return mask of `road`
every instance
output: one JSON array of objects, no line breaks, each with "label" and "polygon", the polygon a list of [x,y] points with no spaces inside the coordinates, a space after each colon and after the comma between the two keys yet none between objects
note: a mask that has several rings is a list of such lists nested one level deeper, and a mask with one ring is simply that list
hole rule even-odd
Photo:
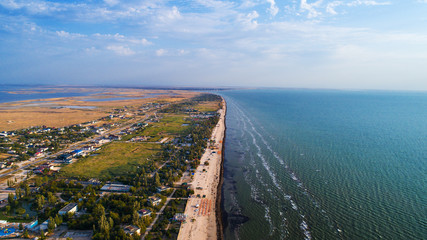
[{"label": "road", "polygon": [[117,133],[125,129],[130,127],[133,124],[140,121],[144,121],[152,114],[156,112],[156,110],[151,111],[147,112],[143,118],[138,118],[132,119],[127,122],[125,126],[119,128],[115,128],[108,131],[98,136],[94,136],[78,142],[68,145],[65,149],[61,150],[56,153],[48,155],[41,157],[29,162],[28,164],[23,164],[18,168],[12,171],[6,173],[0,174],[0,178],[10,175],[11,175],[28,167],[35,164],[45,161],[49,158],[55,157],[66,152],[70,151],[75,150],[75,148],[83,144],[86,144],[91,141],[94,140],[102,139],[104,136]]},{"label": "road", "polygon": [[144,240],[147,235],[152,229],[152,228],[158,219],[159,217],[163,212],[166,207],[170,201],[171,200],[176,198],[172,198],[173,194],[174,194],[176,190],[175,188],[171,194],[170,194],[162,208],[161,208],[159,212],[156,213],[156,216],[154,220],[149,226],[146,230],[144,234],[141,238],[141,240]]}]

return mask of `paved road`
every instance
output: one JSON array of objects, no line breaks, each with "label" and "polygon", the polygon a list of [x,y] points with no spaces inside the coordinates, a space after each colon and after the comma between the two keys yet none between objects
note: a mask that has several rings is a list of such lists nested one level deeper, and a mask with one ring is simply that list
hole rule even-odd
[{"label": "paved road", "polygon": [[163,212],[166,207],[170,201],[171,200],[176,198],[172,198],[173,194],[174,194],[176,190],[175,188],[171,194],[170,194],[162,208],[161,208],[159,212],[156,213],[156,216],[154,220],[149,226],[146,230],[144,234],[141,238],[141,240],[144,240],[147,235],[152,229],[152,228],[158,219],[159,217]]}]

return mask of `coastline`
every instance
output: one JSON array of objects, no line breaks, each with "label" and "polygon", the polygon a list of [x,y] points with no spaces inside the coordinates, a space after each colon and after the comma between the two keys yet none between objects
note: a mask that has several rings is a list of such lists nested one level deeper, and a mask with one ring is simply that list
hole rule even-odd
[{"label": "coastline", "polygon": [[[193,179],[190,186],[194,190],[194,194],[188,200],[183,214],[187,215],[187,220],[181,226],[177,239],[188,240],[192,239],[196,240],[203,239],[223,239],[222,232],[221,196],[222,181],[225,132],[226,101],[222,98],[222,108],[219,110],[220,114],[220,118],[217,124],[214,128],[210,140],[214,140],[214,144],[209,144],[201,159],[200,164],[194,172]],[[210,164],[205,165],[206,161]]]},{"label": "coastline", "polygon": [[222,96],[222,100],[224,108],[224,132],[223,136],[221,152],[220,173],[219,180],[217,188],[217,192],[216,194],[217,196],[216,201],[215,212],[216,216],[217,232],[217,240],[223,240],[224,238],[224,234],[223,229],[224,225],[223,218],[223,209],[221,204],[222,202],[222,189],[224,178],[223,179],[224,171],[224,159],[225,153],[226,129],[227,131],[226,122],[227,111],[226,102],[225,100]]}]

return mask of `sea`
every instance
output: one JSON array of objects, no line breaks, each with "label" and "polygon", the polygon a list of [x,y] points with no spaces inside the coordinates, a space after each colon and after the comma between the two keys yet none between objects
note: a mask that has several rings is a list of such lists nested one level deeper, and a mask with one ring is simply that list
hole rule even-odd
[{"label": "sea", "polygon": [[0,87],[0,103],[4,103],[9,102],[30,100],[39,99],[71,97],[88,96],[97,92],[81,92],[78,88],[70,90],[66,92],[60,91],[55,91],[55,88],[51,87],[42,86],[20,85],[6,85],[2,84]]},{"label": "sea", "polygon": [[427,92],[308,90],[259,90],[234,90],[218,92],[227,101],[226,131],[224,169],[224,183],[222,189],[222,204],[225,239],[257,240],[262,239],[427,239]]}]

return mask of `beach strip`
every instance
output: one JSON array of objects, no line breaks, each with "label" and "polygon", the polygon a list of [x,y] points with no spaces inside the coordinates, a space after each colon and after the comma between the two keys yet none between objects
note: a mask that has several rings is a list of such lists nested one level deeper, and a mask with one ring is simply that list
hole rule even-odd
[{"label": "beach strip", "polygon": [[[194,194],[188,199],[184,214],[187,214],[187,220],[181,226],[177,240],[192,240],[217,239],[222,234],[218,234],[220,230],[220,221],[217,219],[220,196],[219,191],[220,187],[223,156],[223,147],[225,135],[225,124],[226,104],[223,99],[222,104],[223,108],[219,110],[220,116],[219,121],[213,130],[210,140],[214,143],[209,143],[194,174],[193,179],[190,185],[194,190]],[[207,161],[209,165],[203,164]]]}]

